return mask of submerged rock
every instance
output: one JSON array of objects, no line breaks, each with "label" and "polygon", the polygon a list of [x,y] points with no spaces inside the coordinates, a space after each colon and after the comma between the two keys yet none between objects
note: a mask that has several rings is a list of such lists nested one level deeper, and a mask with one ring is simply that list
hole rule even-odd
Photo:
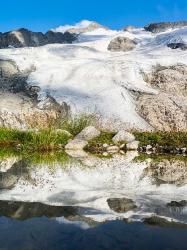
[{"label": "submerged rock", "polygon": [[136,206],[134,201],[130,199],[124,198],[109,198],[111,199],[107,199],[107,202],[110,208],[111,209],[116,212],[119,213],[124,213],[135,209],[136,208],[138,207]]},{"label": "submerged rock", "polygon": [[135,41],[130,39],[126,37],[117,37],[115,38],[110,42],[108,46],[108,50],[109,50],[113,52],[118,52],[122,51],[125,52],[133,50],[136,47],[137,43]]},{"label": "submerged rock", "polygon": [[66,150],[81,150],[85,148],[88,144],[88,142],[84,140],[78,139],[74,138],[76,139],[71,140],[65,147]]}]

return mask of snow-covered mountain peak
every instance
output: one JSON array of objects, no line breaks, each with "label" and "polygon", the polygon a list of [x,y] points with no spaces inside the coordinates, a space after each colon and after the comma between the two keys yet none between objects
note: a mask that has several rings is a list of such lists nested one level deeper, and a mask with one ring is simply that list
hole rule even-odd
[{"label": "snow-covered mountain peak", "polygon": [[73,25],[68,25],[60,26],[52,30],[56,32],[61,32],[63,33],[67,31],[71,33],[79,33],[77,34],[93,31],[97,29],[107,29],[107,28],[94,21],[84,20],[81,21]]}]

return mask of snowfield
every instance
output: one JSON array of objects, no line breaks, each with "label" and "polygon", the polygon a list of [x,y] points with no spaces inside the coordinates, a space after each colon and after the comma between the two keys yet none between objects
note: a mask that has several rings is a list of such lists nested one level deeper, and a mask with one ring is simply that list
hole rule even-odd
[{"label": "snowfield", "polygon": [[[142,29],[135,29],[131,31],[116,31],[99,28],[93,31],[81,34],[77,42],[73,44],[57,44],[34,48],[8,49],[0,50],[0,58],[12,59],[16,61],[20,69],[24,70],[34,66],[36,69],[30,76],[28,81],[30,84],[40,86],[41,90],[39,99],[44,100],[47,94],[51,94],[58,102],[67,102],[71,107],[73,113],[98,113],[102,118],[112,122],[117,120],[127,127],[133,127],[141,129],[150,129],[149,124],[141,117],[137,114],[135,98],[132,94],[132,90],[148,93],[157,94],[158,91],[145,82],[142,76],[141,72],[151,72],[152,66],[159,63],[163,65],[169,65],[179,63],[187,63],[187,51],[173,50],[167,47],[167,42],[182,41],[187,41],[187,28],[172,30],[159,34],[154,34],[147,32]],[[118,36],[122,36],[134,39],[139,43],[133,51],[127,52],[111,52],[107,50],[108,45],[112,39]],[[84,28],[91,23],[88,21],[83,21],[72,28]],[[65,31],[73,26],[64,26],[56,29],[56,31]]]}]

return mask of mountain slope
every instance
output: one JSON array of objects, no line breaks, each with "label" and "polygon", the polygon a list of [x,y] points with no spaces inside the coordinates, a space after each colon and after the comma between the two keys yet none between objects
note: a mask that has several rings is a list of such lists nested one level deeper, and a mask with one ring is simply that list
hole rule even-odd
[{"label": "mountain slope", "polygon": [[[180,63],[187,64],[187,51],[177,50],[173,50],[167,47],[168,42],[181,39],[187,39],[187,28],[167,31],[161,34],[153,34],[141,29],[134,29],[130,31],[114,31],[100,28],[80,34],[77,42],[73,44],[57,44],[34,48],[10,49],[0,50],[0,58],[10,59],[15,61],[19,68],[22,70],[28,69],[34,66],[36,70],[29,75],[28,84],[40,86],[41,90],[39,96],[41,100],[45,99],[46,94],[50,94],[60,103],[65,101],[70,105],[73,113],[87,112],[99,114],[102,118],[110,123],[119,125],[120,124],[128,128],[149,129],[154,127],[159,129],[159,127],[150,122],[143,114],[138,112],[138,97],[144,95],[154,96],[164,92],[166,92],[145,81],[145,73],[148,74],[152,72],[152,67],[158,64],[166,66],[173,65]],[[127,37],[136,41],[137,45],[134,50],[127,52],[111,52],[106,49],[112,39],[119,36]],[[182,130],[187,129],[185,122]],[[186,102],[186,97],[183,101]]]}]

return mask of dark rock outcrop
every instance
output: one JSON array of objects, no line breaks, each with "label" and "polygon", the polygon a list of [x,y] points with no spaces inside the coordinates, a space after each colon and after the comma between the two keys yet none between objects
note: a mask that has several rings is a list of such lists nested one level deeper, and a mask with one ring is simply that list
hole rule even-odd
[{"label": "dark rock outcrop", "polygon": [[177,22],[164,22],[156,23],[152,23],[144,27],[146,31],[151,31],[149,32],[156,33],[163,32],[169,29],[179,28],[187,26],[187,21],[181,21]]},{"label": "dark rock outcrop", "polygon": [[109,198],[111,199],[107,199],[107,202],[110,208],[111,209],[116,212],[119,213],[124,213],[134,209],[138,207],[136,206],[134,201],[130,199],[124,198]]},{"label": "dark rock outcrop", "polygon": [[48,31],[45,35],[41,32],[33,32],[23,28],[21,29],[4,33],[0,33],[0,49],[11,47],[17,48],[26,47],[33,47],[42,46],[47,44],[60,43],[71,43],[77,39],[77,35],[69,33],[69,32],[62,33],[58,32]]},{"label": "dark rock outcrop", "polygon": [[187,44],[180,42],[182,43],[171,43],[167,44],[168,47],[172,49],[176,49],[187,50]]},{"label": "dark rock outcrop", "polygon": [[135,41],[130,39],[126,37],[117,37],[115,38],[110,42],[108,46],[108,50],[109,50],[113,52],[118,52],[122,51],[125,52],[133,50],[136,47],[137,43]]}]

